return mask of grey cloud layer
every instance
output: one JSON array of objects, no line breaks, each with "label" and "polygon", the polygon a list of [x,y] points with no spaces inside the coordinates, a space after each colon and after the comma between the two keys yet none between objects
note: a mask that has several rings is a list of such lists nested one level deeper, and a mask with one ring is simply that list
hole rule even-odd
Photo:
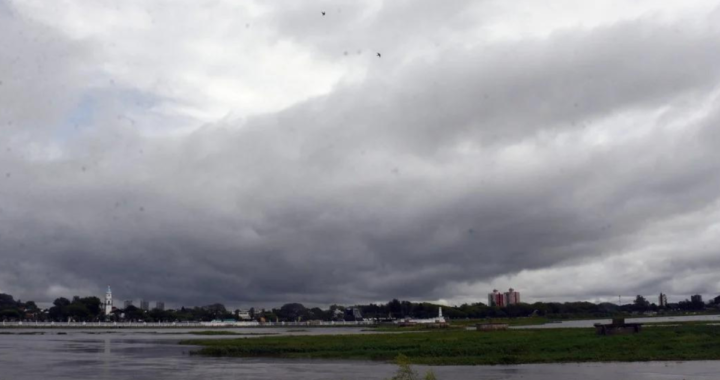
[{"label": "grey cloud layer", "polygon": [[[316,303],[368,301],[398,297],[420,299],[453,298],[453,284],[480,282],[520,271],[579,264],[651,246],[657,224],[687,214],[716,211],[720,184],[717,83],[720,72],[720,38],[711,28],[689,30],[642,20],[589,30],[559,32],[546,39],[461,47],[450,43],[433,59],[381,59],[370,64],[364,82],[338,86],[333,92],[273,114],[208,125],[189,135],[160,138],[144,137],[120,128],[114,115],[99,113],[91,130],[65,135],[60,156],[35,158],[26,145],[2,153],[0,185],[0,289],[39,299],[47,298],[52,286],[91,291],[109,282],[120,294],[188,304],[198,302],[275,303],[289,301]],[[82,70],[64,67],[63,52],[47,55],[60,61],[55,80],[22,90],[60,100],[53,83],[71,83],[70,94],[80,89]],[[47,124],[41,103],[28,99],[8,105],[3,117],[22,123]],[[673,276],[672,272],[651,273],[632,285],[649,292]],[[339,43],[289,30],[283,32],[322,51]],[[30,83],[29,74],[1,59],[0,72]],[[575,293],[577,297],[607,295],[617,288],[596,287]],[[14,22],[0,25],[4,32],[36,28]],[[42,61],[33,51],[45,49],[26,43],[27,60]],[[11,141],[25,132],[9,127],[0,133]],[[693,255],[677,258],[679,267],[698,265]],[[637,132],[614,126],[614,122],[637,126]],[[13,97],[6,87],[0,87],[0,100]],[[694,120],[704,103],[712,111]],[[700,223],[687,231],[699,234],[706,227]],[[699,258],[713,253],[696,247]],[[375,35],[378,40],[393,38],[391,33]],[[702,259],[705,266],[717,267],[718,262]],[[711,284],[695,291],[718,291]],[[654,112],[664,112],[663,117],[648,117]]]}]

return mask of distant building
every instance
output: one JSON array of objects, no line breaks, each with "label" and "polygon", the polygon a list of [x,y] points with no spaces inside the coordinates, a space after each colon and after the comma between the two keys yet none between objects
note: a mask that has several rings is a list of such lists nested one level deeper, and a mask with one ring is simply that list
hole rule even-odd
[{"label": "distant building", "polygon": [[520,297],[520,293],[516,291],[511,287],[508,292],[502,293],[496,289],[491,293],[488,294],[488,306],[495,307],[505,307],[509,305],[513,305],[517,304],[521,302]]},{"label": "distant building", "polygon": [[359,321],[363,320],[363,315],[362,317],[361,310],[358,308],[353,308],[353,316],[355,320]]},{"label": "distant building", "polygon": [[443,316],[441,306],[438,310],[438,316],[434,318],[426,318],[422,319],[416,318],[406,318],[395,321],[394,323],[402,325],[415,324],[435,324],[433,325],[443,324],[441,325],[447,324],[448,320]]},{"label": "distant building", "polygon": [[506,305],[512,305],[520,303],[520,293],[515,291],[513,288],[510,288],[508,292],[505,293],[505,297]]},{"label": "distant building", "polygon": [[249,310],[238,310],[238,314],[237,315],[238,319],[243,320],[251,320],[252,318],[249,312]]},{"label": "distant building", "polygon": [[112,294],[110,286],[108,286],[105,298],[105,315],[108,316],[112,313],[113,309],[113,303]]},{"label": "distant building", "polygon": [[160,301],[157,301],[155,306],[155,310],[165,311],[165,307],[164,302]]},{"label": "distant building", "polygon": [[488,294],[488,306],[495,307],[505,307],[507,304],[505,297],[505,294],[504,294],[500,292],[496,289],[494,289],[493,292]]},{"label": "distant building", "polygon": [[361,313],[360,309],[356,307],[351,307],[353,308],[347,308],[345,311],[345,319],[348,320],[362,321],[363,319],[362,313]]},{"label": "distant building", "polygon": [[667,298],[666,294],[660,293],[659,298],[658,306],[661,307],[667,307],[668,305]]},{"label": "distant building", "polygon": [[149,301],[145,300],[141,300],[140,303],[140,309],[145,311],[149,310]]},{"label": "distant building", "polygon": [[125,300],[124,303],[124,309],[126,309],[131,306],[133,306],[133,300]]}]

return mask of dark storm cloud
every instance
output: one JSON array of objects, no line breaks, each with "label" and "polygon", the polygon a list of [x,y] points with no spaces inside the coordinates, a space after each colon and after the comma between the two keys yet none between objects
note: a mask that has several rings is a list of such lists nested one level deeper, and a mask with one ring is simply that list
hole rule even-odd
[{"label": "dark storm cloud", "polygon": [[[95,116],[96,129],[76,133],[56,157],[34,157],[26,146],[4,154],[0,166],[10,177],[0,176],[0,252],[0,290],[40,299],[54,295],[53,287],[88,292],[110,283],[121,297],[161,299],[174,303],[224,302],[250,304],[355,302],[393,298],[453,299],[454,285],[490,282],[494,277],[539,269],[571,267],[642,250],[656,243],[656,234],[676,227],[657,225],[687,214],[708,215],[716,208],[720,188],[717,122],[720,38],[710,29],[683,30],[647,19],[586,30],[564,30],[544,39],[482,44],[475,47],[442,46],[434,59],[392,60],[392,52],[368,66],[364,82],[339,85],[333,92],[275,113],[207,125],[188,135],[149,137],[121,128],[114,113],[111,121]],[[413,20],[441,19],[426,7],[392,5],[375,15],[380,21],[404,9],[412,13],[397,31],[422,31]],[[325,52],[339,47],[302,23],[284,31],[298,41]],[[673,276],[664,270],[627,283],[648,293]],[[698,256],[676,262],[678,267],[703,264],[717,269],[717,262],[701,259],[713,251],[693,248]],[[617,287],[598,285],[570,293],[580,297],[616,294]],[[396,30],[375,33],[376,40],[393,41]],[[57,74],[74,82],[82,69]],[[453,5],[446,17],[466,17]],[[4,74],[21,72],[0,61]],[[357,38],[355,44],[369,46],[369,37]],[[41,114],[42,105],[28,102],[30,109]],[[3,134],[11,139],[20,132],[9,128]],[[466,24],[458,23],[452,33],[461,33]],[[694,234],[702,224],[686,228]],[[12,113],[19,120],[33,117]]]},{"label": "dark storm cloud", "polygon": [[527,134],[543,129],[554,130],[580,127],[608,114],[663,105],[688,92],[704,92],[713,88],[720,72],[715,63],[720,59],[714,35],[695,36],[690,33],[681,35],[669,28],[653,28],[649,25],[626,24],[588,33],[563,33],[547,41],[531,43],[504,44],[490,49],[460,50],[447,50],[432,64],[421,62],[407,64],[392,82],[383,73],[371,72],[382,79],[368,86],[367,96],[359,98],[353,90],[329,100],[327,106],[329,110],[340,109],[345,111],[344,105],[352,104],[356,106],[342,117],[349,122],[360,120],[363,124],[362,132],[401,145],[415,144],[424,153],[423,147],[438,149],[468,138],[484,143],[503,138],[520,139]]}]

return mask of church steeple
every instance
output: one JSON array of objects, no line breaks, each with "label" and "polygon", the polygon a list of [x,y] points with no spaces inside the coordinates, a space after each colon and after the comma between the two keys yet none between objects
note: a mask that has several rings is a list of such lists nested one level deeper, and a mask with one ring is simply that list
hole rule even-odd
[{"label": "church steeple", "polygon": [[107,316],[111,314],[113,305],[112,294],[112,292],[110,287],[108,284],[108,288],[106,293],[105,302],[105,315]]}]

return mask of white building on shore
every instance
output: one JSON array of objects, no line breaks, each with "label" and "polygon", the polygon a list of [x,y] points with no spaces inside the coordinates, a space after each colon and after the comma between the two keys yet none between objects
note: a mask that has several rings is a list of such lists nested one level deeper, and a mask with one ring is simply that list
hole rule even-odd
[{"label": "white building on shore", "polygon": [[395,321],[396,324],[443,324],[448,322],[442,314],[442,308],[440,307],[438,311],[438,316],[434,318],[426,318],[422,319],[408,318],[400,319]]}]

